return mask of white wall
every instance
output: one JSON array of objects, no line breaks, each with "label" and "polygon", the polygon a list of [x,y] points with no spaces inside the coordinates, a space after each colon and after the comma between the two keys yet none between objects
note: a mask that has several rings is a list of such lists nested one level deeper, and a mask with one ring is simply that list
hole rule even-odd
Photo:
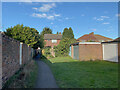
[{"label": "white wall", "polygon": [[102,44],[103,50],[103,60],[115,62],[118,62],[118,43],[104,43]]}]

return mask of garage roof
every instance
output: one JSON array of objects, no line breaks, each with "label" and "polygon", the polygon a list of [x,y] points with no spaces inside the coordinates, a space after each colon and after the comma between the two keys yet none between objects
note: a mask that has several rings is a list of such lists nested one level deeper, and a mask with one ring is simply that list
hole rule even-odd
[{"label": "garage roof", "polygon": [[101,43],[120,43],[120,37],[117,38],[112,41],[104,42]]}]

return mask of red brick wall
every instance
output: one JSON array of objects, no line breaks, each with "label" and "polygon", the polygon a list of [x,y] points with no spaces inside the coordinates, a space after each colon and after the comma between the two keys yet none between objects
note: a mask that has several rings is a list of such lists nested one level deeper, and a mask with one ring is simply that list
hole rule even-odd
[{"label": "red brick wall", "polygon": [[22,49],[22,63],[25,64],[26,64],[28,59],[29,59],[28,56],[29,54],[28,49],[29,51],[28,46],[29,45],[23,44]]},{"label": "red brick wall", "polygon": [[[11,76],[15,74],[15,72],[19,70],[21,66],[20,63],[20,42],[5,35],[0,33],[1,36],[0,39],[1,42],[2,39],[2,43],[0,42],[0,55],[1,56],[1,50],[2,52],[2,60],[1,57],[0,58],[0,61],[2,61],[2,83],[4,84]],[[32,51],[31,53],[31,47],[28,47],[28,45],[24,44],[22,46],[22,65],[30,61],[27,60],[31,60],[29,59],[33,56],[31,56]],[[2,47],[2,51],[1,49]]]},{"label": "red brick wall", "polygon": [[29,45],[29,59],[28,59],[29,61],[32,57],[32,52],[31,54],[32,50],[32,49]]},{"label": "red brick wall", "polygon": [[102,60],[102,55],[103,57],[102,50],[102,45],[100,44],[79,44],[79,59],[81,60],[85,60],[85,61],[89,60],[93,59],[91,60],[96,60],[97,59]]},{"label": "red brick wall", "polygon": [[4,84],[20,67],[19,60],[20,57],[19,56],[19,51],[20,47],[19,49],[20,43],[20,42],[8,37],[4,35],[2,35],[2,79]]},{"label": "red brick wall", "polygon": [[47,41],[49,40],[44,40],[46,44],[45,43],[45,48],[47,46],[51,46],[52,47],[57,46],[60,42],[62,40],[57,40],[57,43],[52,43],[52,40]]}]

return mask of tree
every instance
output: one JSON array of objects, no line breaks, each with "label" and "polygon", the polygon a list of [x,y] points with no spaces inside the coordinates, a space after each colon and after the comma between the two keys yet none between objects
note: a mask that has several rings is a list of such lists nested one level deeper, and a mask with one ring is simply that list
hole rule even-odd
[{"label": "tree", "polygon": [[68,28],[65,28],[63,32],[62,38],[68,38],[69,36],[68,37],[69,32]]},{"label": "tree", "polygon": [[63,36],[61,37],[65,38],[74,39],[74,36],[72,28],[71,27],[68,29],[69,28],[65,28],[63,32]]},{"label": "tree", "polygon": [[70,26],[69,31],[69,37],[70,39],[74,39],[74,36],[72,28]]},{"label": "tree", "polygon": [[43,37],[40,36],[42,35],[38,35],[37,40],[39,41],[35,44],[34,45],[33,47],[36,49],[39,47],[42,48],[44,48],[44,43],[45,45]]},{"label": "tree", "polygon": [[55,55],[56,56],[68,56],[69,54],[69,48],[71,43],[75,43],[76,41],[76,39],[74,37],[73,31],[71,27],[69,29],[67,28],[64,29],[62,39],[59,44],[59,45],[54,47]]},{"label": "tree", "polygon": [[69,44],[77,42],[76,41],[76,39],[74,37],[73,31],[71,27],[69,29],[67,28],[64,29],[62,39],[68,38],[69,40]]},{"label": "tree", "polygon": [[58,30],[57,33],[58,34],[59,34]]},{"label": "tree", "polygon": [[65,38],[61,40],[59,44],[59,45],[54,47],[55,54],[56,58],[58,56],[68,56],[69,52],[69,46],[70,40],[67,38]]},{"label": "tree", "polygon": [[[22,25],[18,24],[16,26],[6,29],[6,31],[4,33],[8,36],[17,40],[19,40],[19,41],[27,44],[34,48],[41,47],[40,44],[41,46],[42,42],[40,42],[41,38],[40,40],[39,33],[36,29],[25,26],[24,27],[22,23]],[[38,44],[39,42],[39,46]]]},{"label": "tree", "polygon": [[52,34],[52,30],[50,28],[46,27],[45,27],[41,33],[42,36],[44,36],[44,34]]}]

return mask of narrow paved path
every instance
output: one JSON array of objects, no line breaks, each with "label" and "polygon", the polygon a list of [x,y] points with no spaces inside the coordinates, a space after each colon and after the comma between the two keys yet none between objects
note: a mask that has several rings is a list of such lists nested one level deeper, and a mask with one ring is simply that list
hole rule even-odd
[{"label": "narrow paved path", "polygon": [[38,55],[35,59],[37,63],[39,68],[38,71],[38,75],[37,80],[35,86],[35,88],[58,88],[57,84],[56,83],[55,79],[48,65],[44,63],[44,62],[40,60],[40,55]]}]

